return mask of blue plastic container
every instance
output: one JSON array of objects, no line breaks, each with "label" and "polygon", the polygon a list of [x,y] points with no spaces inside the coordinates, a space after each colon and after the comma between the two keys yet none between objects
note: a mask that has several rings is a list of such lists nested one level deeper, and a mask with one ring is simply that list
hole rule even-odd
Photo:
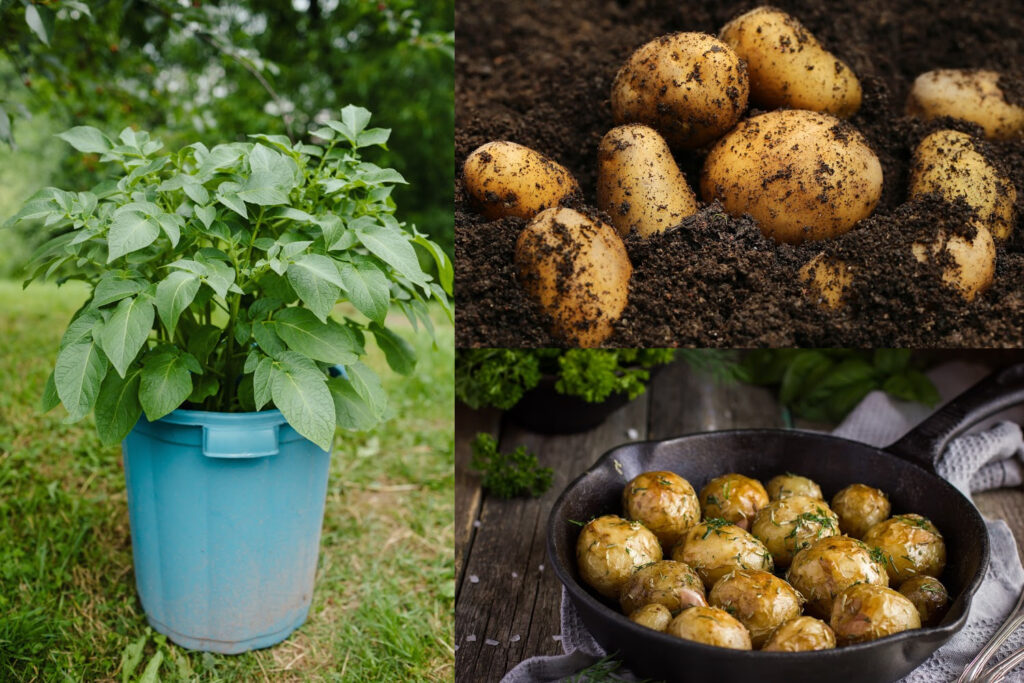
[{"label": "blue plastic container", "polygon": [[269,646],[282,641],[305,621],[311,602],[326,495],[330,455],[292,429],[277,409],[254,413],[223,413],[177,410],[152,424],[143,417],[122,443],[137,589],[150,626],[185,648],[231,654]]}]

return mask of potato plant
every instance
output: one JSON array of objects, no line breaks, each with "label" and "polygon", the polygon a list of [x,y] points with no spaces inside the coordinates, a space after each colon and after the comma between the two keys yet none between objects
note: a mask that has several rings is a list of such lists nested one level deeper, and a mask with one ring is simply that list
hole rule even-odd
[{"label": "potato plant", "polygon": [[[385,324],[393,303],[414,323],[431,327],[427,301],[438,300],[451,317],[452,265],[442,250],[419,232],[395,219],[392,187],[405,181],[398,172],[362,160],[360,149],[386,145],[390,130],[367,127],[371,114],[365,109],[348,105],[337,119],[311,132],[315,144],[256,134],[250,142],[206,146],[198,142],[171,154],[145,132],[126,128],[115,142],[93,127],[76,127],[60,136],[80,152],[95,155],[114,170],[110,177],[84,193],[47,188],[34,195],[7,224],[36,220],[53,232],[28,265],[28,283],[41,276],[83,280],[93,286],[90,298],[75,314],[63,338],[43,399],[44,410],[63,404],[74,422],[93,412],[101,440],[115,444],[128,433],[143,413],[152,422],[180,407],[236,413],[276,407],[299,433],[327,450],[337,427],[365,430],[387,415],[387,400],[378,378],[362,361],[367,335],[373,335],[394,371],[410,374],[416,361],[410,347]],[[423,270],[414,245],[418,245],[437,263],[436,279]],[[361,315],[330,317],[338,301],[348,301]],[[347,377],[330,377],[330,368],[343,365]]]}]

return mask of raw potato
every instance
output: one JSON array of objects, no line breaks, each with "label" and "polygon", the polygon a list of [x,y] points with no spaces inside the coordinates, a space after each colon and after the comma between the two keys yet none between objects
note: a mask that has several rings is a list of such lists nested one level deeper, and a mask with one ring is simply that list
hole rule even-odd
[{"label": "raw potato", "polygon": [[818,254],[801,268],[798,274],[800,280],[807,285],[807,293],[815,302],[829,309],[836,310],[843,306],[846,289],[853,283],[853,275],[850,268],[842,261],[825,257],[824,254]]},{"label": "raw potato", "polygon": [[719,200],[730,215],[752,214],[763,234],[780,242],[793,243],[838,237],[872,212],[881,197],[883,175],[880,162],[861,134],[848,124],[828,114],[799,110],[779,110],[746,119],[714,146],[704,162],[701,178],[701,191],[705,202]]},{"label": "raw potato", "polygon": [[622,587],[620,597],[620,604],[623,612],[628,615],[645,605],[655,603],[664,605],[673,615],[689,607],[707,605],[703,584],[696,572],[684,563],[671,560],[662,560],[639,568],[628,578]]},{"label": "raw potato", "polygon": [[857,584],[845,590],[836,598],[831,616],[830,625],[840,646],[868,641],[904,631],[921,627],[920,617],[914,604],[902,594],[887,587],[870,584]]},{"label": "raw potato", "polygon": [[809,478],[790,473],[774,476],[767,484],[766,489],[771,500],[776,500],[794,495],[802,495],[813,498],[823,499],[822,493],[818,484]]},{"label": "raw potato", "polygon": [[862,93],[858,79],[848,66],[823,47],[813,35],[794,17],[773,7],[759,7],[732,20],[721,29],[720,36],[747,64],[750,83],[750,100],[763,109],[786,108],[812,110],[847,118],[860,108]]},{"label": "raw potato", "polygon": [[736,569],[772,571],[774,567],[771,555],[763,544],[742,528],[717,519],[704,522],[691,527],[683,537],[682,541],[672,550],[672,559],[688,564],[700,575],[706,589],[710,590],[719,579]]},{"label": "raw potato", "polygon": [[673,33],[652,40],[636,50],[618,72],[612,85],[611,98],[612,113],[616,124],[643,123],[655,129],[675,148],[697,148],[715,140],[732,128],[746,108],[749,88],[746,66],[728,46],[713,36],[701,33]]},{"label": "raw potato", "polygon": [[578,183],[568,170],[553,160],[527,147],[508,141],[494,141],[477,148],[467,158],[464,165],[465,187],[489,221],[510,215],[529,220],[544,209],[558,206],[561,201],[579,192]]},{"label": "raw potato", "polygon": [[975,220],[972,224],[976,229],[976,236],[970,241],[959,235],[950,236],[941,228],[931,243],[915,242],[911,247],[914,257],[921,263],[940,259],[945,266],[941,277],[942,282],[956,290],[968,302],[973,301],[976,296],[990,287],[995,275],[996,248],[991,232]]},{"label": "raw potato", "polygon": [[790,584],[768,572],[737,570],[727,575],[715,584],[708,597],[711,605],[725,610],[740,621],[749,630],[752,646],[757,649],[766,641],[773,630],[782,624],[800,615],[803,598]]},{"label": "raw potato", "polygon": [[750,528],[750,523],[758,511],[769,502],[769,496],[760,482],[740,474],[732,473],[712,479],[701,491],[699,496],[703,515],[706,520],[721,518],[745,530]]},{"label": "raw potato", "polygon": [[863,538],[864,543],[873,548],[878,547],[883,552],[886,569],[893,584],[898,585],[916,575],[922,574],[935,577],[940,576],[945,566],[946,558],[946,549],[942,535],[928,519],[918,514],[906,514],[895,516],[870,528]]},{"label": "raw potato", "polygon": [[1013,227],[1016,192],[1012,183],[998,172],[976,148],[971,136],[957,131],[941,130],[928,135],[916,148],[911,169],[910,197],[914,198],[925,193],[938,193],[951,203],[959,197],[976,211],[979,218],[997,240],[1008,239]]},{"label": "raw potato", "polygon": [[807,616],[800,616],[785,623],[774,631],[762,649],[764,651],[796,652],[832,649],[836,646],[835,634],[829,626],[821,620]]},{"label": "raw potato", "polygon": [[664,632],[672,620],[672,616],[669,610],[663,605],[655,603],[643,606],[628,615],[629,619],[638,624],[657,631]]},{"label": "raw potato", "polygon": [[914,604],[918,611],[923,625],[930,626],[938,624],[947,611],[949,600],[948,592],[941,582],[933,576],[919,575],[911,578],[901,584],[898,591],[905,596]]},{"label": "raw potato", "polygon": [[676,163],[666,142],[654,129],[644,125],[634,124],[614,128],[604,136],[598,150],[597,204],[604,211],[609,214],[616,229],[624,236],[634,229],[644,238],[677,225],[686,217],[696,213],[698,209],[696,197]]},{"label": "raw potato", "polygon": [[777,568],[787,568],[798,551],[819,539],[838,535],[838,519],[825,502],[821,500],[797,495],[770,502],[757,513],[751,528],[751,533],[764,544],[772,555]]},{"label": "raw potato", "polygon": [[888,518],[891,512],[891,505],[885,493],[878,489],[862,484],[853,484],[838,492],[833,498],[831,506],[839,519],[840,531],[854,538],[861,539],[871,527]]},{"label": "raw potato", "polygon": [[723,610],[712,607],[693,607],[682,612],[670,623],[667,632],[677,637],[719,647],[746,650],[752,649],[750,635],[743,624]]},{"label": "raw potato", "polygon": [[665,471],[654,471],[640,474],[627,484],[623,491],[623,514],[628,519],[640,521],[657,536],[663,547],[667,549],[675,545],[690,527],[699,522],[701,512],[696,492],[687,480],[674,473]]},{"label": "raw potato", "polygon": [[835,598],[840,592],[857,583],[865,583],[888,586],[889,578],[884,567],[872,557],[868,547],[861,541],[844,536],[819,539],[796,554],[786,576],[791,585],[807,600],[806,610],[809,614],[826,619],[830,616]]},{"label": "raw potato", "polygon": [[655,535],[638,522],[632,522],[613,515],[607,515],[592,520],[583,528],[577,541],[576,552],[578,569],[582,580],[606,597],[617,599],[624,584],[637,568],[662,559],[662,549]]},{"label": "raw potato", "polygon": [[570,209],[553,207],[538,214],[521,233],[516,244],[515,259],[519,276],[525,290],[553,320],[553,333],[569,343],[581,347],[596,347],[611,335],[613,326],[626,306],[632,267],[622,240],[611,226]]},{"label": "raw potato", "polygon": [[985,130],[986,137],[993,139],[1011,139],[1024,134],[1024,108],[1008,103],[998,83],[1001,75],[995,71],[960,69],[940,69],[921,74],[915,81],[908,97],[906,108],[908,114],[927,119],[947,116],[977,123]]}]

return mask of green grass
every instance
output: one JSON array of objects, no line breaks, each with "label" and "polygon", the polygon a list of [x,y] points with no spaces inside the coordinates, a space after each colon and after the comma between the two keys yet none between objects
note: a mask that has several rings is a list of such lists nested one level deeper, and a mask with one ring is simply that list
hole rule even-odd
[{"label": "green grass", "polygon": [[0,681],[121,681],[127,668],[135,681],[156,666],[160,680],[239,681],[428,681],[453,679],[452,621],[454,582],[452,556],[453,532],[452,327],[437,316],[437,349],[425,333],[402,329],[421,358],[414,377],[401,377],[387,370],[381,353],[374,347],[368,361],[383,376],[396,416],[370,433],[339,432],[335,445],[313,607],[306,624],[279,646],[238,656],[218,656],[182,650],[148,629],[135,592],[128,519],[119,450],[101,446],[90,421],[64,425],[62,407],[42,416],[36,407],[65,323],[84,296],[84,289],[33,286],[24,291],[15,283],[0,281]]}]

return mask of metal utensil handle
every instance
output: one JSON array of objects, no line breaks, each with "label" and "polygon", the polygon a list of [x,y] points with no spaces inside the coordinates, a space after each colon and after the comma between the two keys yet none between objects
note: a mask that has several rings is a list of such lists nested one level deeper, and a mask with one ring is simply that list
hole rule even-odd
[{"label": "metal utensil handle", "polygon": [[978,654],[965,669],[962,675],[958,678],[957,683],[969,683],[976,680],[986,665],[1012,633],[1024,623],[1024,613],[1021,613],[1021,609],[1024,605],[1024,590],[1022,590],[1020,597],[1008,617],[982,650]]},{"label": "metal utensil handle", "polygon": [[1018,364],[996,372],[978,383],[945,405],[907,434],[885,449],[892,454],[920,465],[934,472],[937,463],[949,442],[982,420],[1002,410],[1024,402],[1024,364]]},{"label": "metal utensil handle", "polygon": [[977,679],[978,683],[997,683],[1005,679],[1011,671],[1024,662],[1024,648],[1020,648],[1012,653],[997,664],[982,674],[981,678]]}]

